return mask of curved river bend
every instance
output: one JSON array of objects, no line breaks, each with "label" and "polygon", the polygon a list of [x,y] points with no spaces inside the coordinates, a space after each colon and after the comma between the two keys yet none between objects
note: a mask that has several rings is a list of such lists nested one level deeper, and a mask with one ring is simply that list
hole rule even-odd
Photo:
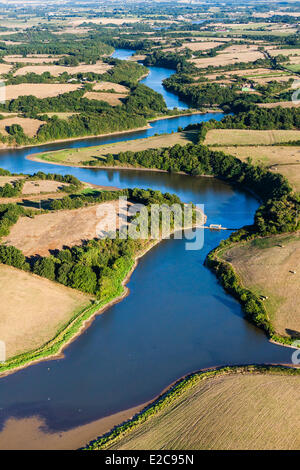
[{"label": "curved river bend", "polygon": [[[213,274],[202,265],[207,255],[229,232],[211,232],[206,230],[204,248],[199,251],[185,251],[185,240],[168,240],[162,242],[145,255],[134,272],[128,285],[131,292],[129,296],[96,318],[91,326],[65,350],[65,359],[39,363],[0,380],[0,429],[10,417],[22,418],[37,415],[45,420],[47,430],[51,432],[66,430],[142,403],[152,398],[172,382],[183,375],[198,369],[219,365],[259,363],[290,363],[291,350],[268,342],[264,334],[245,320],[238,303],[223,291]],[[225,226],[239,227],[251,223],[258,204],[251,195],[212,178],[200,178],[143,171],[96,170],[48,165],[27,160],[26,155],[48,148],[77,147],[137,138],[157,132],[170,132],[188,123],[211,118],[211,115],[199,116],[194,115],[155,122],[150,130],[110,138],[92,139],[44,146],[40,148],[4,151],[0,155],[0,166],[15,172],[32,173],[40,169],[46,172],[71,173],[82,180],[103,185],[111,185],[121,187],[147,187],[176,193],[186,202],[191,201],[204,204],[209,223],[220,223]],[[160,69],[160,81],[170,74],[170,70]],[[158,72],[152,68],[152,76]]]}]

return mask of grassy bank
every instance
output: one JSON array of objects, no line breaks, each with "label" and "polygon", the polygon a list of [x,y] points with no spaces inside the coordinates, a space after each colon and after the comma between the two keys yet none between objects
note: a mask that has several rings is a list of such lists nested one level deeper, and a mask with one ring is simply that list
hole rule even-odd
[{"label": "grassy bank", "polygon": [[88,307],[81,310],[71,319],[67,325],[64,325],[54,338],[39,348],[33,351],[13,357],[0,365],[0,376],[32,364],[33,363],[59,356],[63,349],[82,332],[86,325],[86,322],[92,319],[94,315],[101,313],[107,308],[125,296],[126,292],[125,285],[128,280],[134,265],[134,259],[129,264],[117,273],[117,285],[114,291],[111,292],[110,295],[100,301],[94,301],[94,303]]}]

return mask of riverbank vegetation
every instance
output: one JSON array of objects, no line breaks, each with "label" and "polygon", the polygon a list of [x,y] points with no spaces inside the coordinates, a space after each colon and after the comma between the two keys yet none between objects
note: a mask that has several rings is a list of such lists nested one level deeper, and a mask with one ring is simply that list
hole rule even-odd
[{"label": "riverbank vegetation", "polygon": [[[0,289],[2,305],[6,314],[1,316],[1,339],[5,342],[7,358],[10,359],[15,356],[34,350],[43,345],[56,336],[57,332],[63,324],[67,324],[80,311],[90,305],[91,297],[73,289],[69,289],[40,277],[16,268],[0,264]],[[20,306],[20,297],[23,301]],[[34,303],[32,296],[34,291]]]},{"label": "riverbank vegetation", "polygon": [[[226,152],[218,151],[218,147],[213,149],[200,143],[195,145],[190,143],[184,146],[178,144],[172,147],[154,148],[136,152],[127,151],[121,152],[117,155],[109,154],[104,158],[93,155],[93,160],[80,162],[88,166],[100,166],[140,168],[149,168],[172,172],[183,172],[193,176],[208,175],[215,176],[253,191],[261,199],[262,203],[255,216],[254,224],[235,233],[208,256],[207,263],[216,273],[221,280],[225,288],[239,299],[248,318],[266,331],[269,336],[276,340],[289,343],[293,341],[294,335],[282,335],[277,332],[267,311],[264,300],[242,285],[232,266],[222,260],[218,253],[222,253],[225,247],[230,247],[232,243],[242,243],[247,240],[289,232],[295,232],[300,229],[299,219],[297,215],[300,207],[299,196],[293,189],[288,180],[278,171],[272,171],[263,165],[246,158],[242,161]],[[242,111],[233,116],[227,116],[219,122],[213,120],[197,125],[187,126],[189,131],[198,132],[198,141],[202,142],[213,129],[224,129],[226,133],[233,129],[256,129],[274,129],[274,132],[292,132],[296,135],[298,131],[293,129],[300,129],[299,109],[284,109],[279,107],[268,111],[258,108],[248,111]],[[55,161],[55,155],[51,154],[50,158]],[[47,154],[41,157],[47,159]]]},{"label": "riverbank vegetation", "polygon": [[[0,247],[0,264],[19,269],[34,280],[34,275],[65,286],[92,296],[92,304],[72,315],[67,323],[61,321],[55,336],[44,344],[39,344],[38,348],[27,351],[10,358],[0,366],[0,373],[7,371],[58,352],[82,327],[84,321],[90,318],[94,314],[124,294],[124,280],[133,267],[136,258],[155,243],[149,237],[135,239],[120,236],[121,227],[119,224],[115,239],[111,238],[105,231],[100,238],[98,232],[94,231],[84,243],[68,246],[58,247],[59,238],[57,234],[57,241],[49,256],[36,255],[39,243],[36,243],[31,256],[26,256],[26,229],[20,232],[20,248],[11,245],[3,238]],[[116,191],[101,191],[93,189],[75,193],[61,199],[54,199],[47,209],[38,210],[28,209],[16,204],[1,204],[0,209],[0,233],[2,238],[12,236],[11,232],[21,221],[30,226],[53,214],[57,230],[60,219],[62,231],[66,232],[66,219],[70,213],[74,222],[67,225],[74,231],[78,227],[85,227],[89,222],[84,214],[85,226],[82,222],[76,225],[76,214],[90,207],[101,212],[102,206],[98,204],[105,201],[117,201],[121,196],[127,198],[130,204],[135,202],[144,204],[150,210],[153,203],[166,206],[171,206],[175,203],[183,205],[177,196],[157,191],[137,189],[131,189]],[[128,215],[128,223],[135,223],[137,231],[140,223],[136,221],[134,215]],[[175,215],[170,213],[171,229],[175,222]],[[40,173],[32,178],[45,178],[49,176]],[[92,223],[99,225],[97,219],[93,216]],[[47,229],[52,226],[46,221]],[[63,180],[70,180],[66,175]],[[11,341],[15,340],[12,334]],[[109,230],[103,226],[103,230]],[[42,236],[38,239],[42,242]],[[45,318],[39,320],[45,322]],[[120,221],[124,220],[121,215]]]},{"label": "riverbank vegetation", "polygon": [[[300,370],[280,367],[272,367],[247,366],[243,367],[229,367],[193,374],[181,380],[134,417],[114,428],[106,434],[86,446],[87,450],[111,450],[166,449],[170,450],[237,449],[297,449],[297,442],[294,431],[298,426],[296,417],[298,410],[297,391],[299,387]],[[220,426],[220,414],[222,418],[222,426]],[[254,428],[260,432],[253,433]],[[273,432],[269,433],[271,427]]]}]

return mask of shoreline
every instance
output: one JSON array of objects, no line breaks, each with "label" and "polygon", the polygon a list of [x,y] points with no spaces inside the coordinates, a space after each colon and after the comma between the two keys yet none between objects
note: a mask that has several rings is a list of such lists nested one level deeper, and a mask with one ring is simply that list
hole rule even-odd
[{"label": "shoreline", "polygon": [[94,444],[104,436],[109,437],[112,431],[119,428],[125,423],[130,423],[138,417],[143,416],[143,412],[149,409],[171,394],[178,385],[183,384],[182,392],[184,393],[189,386],[188,380],[212,378],[221,374],[248,373],[288,373],[300,373],[299,367],[286,364],[272,364],[261,365],[257,364],[224,366],[224,365],[214,366],[190,372],[173,381],[153,397],[144,402],[121,411],[117,411],[113,413],[82,425],[77,426],[66,431],[60,431],[52,432],[48,430],[44,420],[39,415],[33,415],[27,418],[18,419],[10,416],[6,421],[3,428],[0,432],[0,449],[7,449],[10,442],[14,443],[9,449],[13,450],[20,449],[43,450],[59,449],[66,450],[74,450],[81,449]]},{"label": "shoreline", "polygon": [[127,420],[120,423],[114,427],[112,427],[110,431],[105,433],[86,444],[82,449],[87,450],[104,450],[112,444],[115,444],[118,440],[131,432],[131,428],[135,429],[156,414],[162,409],[168,407],[172,401],[176,399],[202,380],[211,379],[220,375],[253,373],[264,374],[274,374],[278,373],[285,374],[300,374],[300,366],[295,366],[287,364],[281,364],[271,363],[269,364],[229,365],[229,366],[224,365],[214,366],[190,372],[175,380],[167,386],[158,394],[152,399],[147,402],[144,407],[133,416]]},{"label": "shoreline", "polygon": [[[53,360],[62,359],[65,357],[63,353],[64,349],[66,348],[82,334],[91,324],[95,318],[97,316],[103,313],[109,308],[123,300],[129,293],[129,288],[126,286],[138,264],[139,259],[143,257],[154,245],[150,244],[147,248],[137,255],[134,259],[134,264],[121,283],[122,288],[124,289],[122,293],[98,309],[86,319],[83,319],[77,332],[69,339],[62,344],[56,352],[47,356],[31,360],[21,365],[6,370],[0,371],[0,379],[35,364],[42,362]],[[81,315],[90,307],[86,307],[83,312],[79,313],[79,315],[72,319],[70,323],[55,337],[46,344],[48,344],[55,341],[62,333],[67,333],[76,320],[79,320]],[[36,350],[37,352],[45,346],[45,345]],[[28,353],[26,354],[34,353],[34,351]]]},{"label": "shoreline", "polygon": [[28,148],[37,147],[68,142],[75,142],[79,140],[83,140],[114,136],[119,135],[130,133],[137,132],[151,128],[151,126],[149,123],[162,120],[178,118],[178,117],[198,114],[200,115],[218,113],[223,112],[218,110],[211,110],[207,111],[196,111],[188,113],[183,113],[175,115],[168,116],[164,116],[148,119],[147,125],[138,128],[134,128],[126,130],[121,131],[117,131],[109,133],[75,137],[63,139],[53,140],[42,142],[33,143],[26,145],[11,145],[3,144],[0,148],[0,155],[2,150],[14,150],[18,149],[20,150]]},{"label": "shoreline", "polygon": [[[1,364],[0,367],[0,379],[38,363],[53,360],[63,359],[65,356],[63,351],[85,331],[90,327],[96,317],[101,314],[114,305],[120,302],[129,295],[130,290],[127,286],[133,273],[137,267],[140,259],[150,251],[155,246],[165,239],[160,238],[158,239],[149,239],[145,248],[134,257],[132,266],[125,276],[121,283],[122,292],[114,297],[98,308],[85,318],[84,317],[94,305],[91,305],[84,308],[76,317],[71,319],[69,323],[65,325],[61,331],[58,331],[57,335],[45,344],[35,350],[24,353],[24,362],[19,365],[6,369],[4,368],[1,372]],[[67,336],[66,340],[61,342],[57,350],[53,353],[43,356],[46,347],[54,347],[58,343],[63,335]],[[172,235],[178,231],[189,230],[197,227],[197,225],[193,225],[170,231],[170,235]],[[78,329],[68,337],[68,335],[74,326],[76,327],[76,322],[79,322]],[[26,356],[34,355],[35,354],[40,355],[35,359],[29,359],[26,362]],[[10,361],[17,360],[18,356],[15,356],[7,360]],[[206,217],[204,213],[204,217],[206,221]]]}]

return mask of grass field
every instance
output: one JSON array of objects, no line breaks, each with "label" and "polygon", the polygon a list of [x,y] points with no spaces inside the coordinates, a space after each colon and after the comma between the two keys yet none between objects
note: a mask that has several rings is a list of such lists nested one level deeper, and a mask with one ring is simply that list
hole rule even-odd
[{"label": "grass field", "polygon": [[223,259],[231,263],[237,273],[240,277],[244,286],[250,289],[258,295],[262,295],[268,297],[264,304],[270,319],[274,327],[276,332],[283,336],[300,336],[300,306],[297,300],[300,295],[300,284],[299,280],[300,266],[300,232],[295,234],[275,236],[267,238],[255,240],[232,248],[223,254]]},{"label": "grass field", "polygon": [[105,156],[110,153],[116,155],[121,152],[128,151],[134,152],[152,148],[168,147],[177,144],[185,145],[193,140],[195,136],[195,132],[193,131],[155,136],[147,138],[120,142],[111,144],[94,147],[89,147],[77,149],[63,150],[52,152],[47,152],[36,155],[36,158],[52,162],[63,163],[71,165],[78,165],[86,161],[93,161],[97,162],[100,157],[99,166],[101,166],[101,160],[105,161]]},{"label": "grass field", "polygon": [[300,406],[299,398],[300,377],[296,376],[244,373],[214,377],[201,381],[186,391],[169,405],[127,434],[108,449],[128,450],[149,449],[153,450],[238,449],[298,449],[300,444],[299,432],[300,428],[299,420]]},{"label": "grass field", "polygon": [[222,145],[230,146],[237,145],[241,146],[246,145],[270,145],[274,144],[300,140],[300,131],[296,130],[255,130],[223,129],[213,129],[206,134],[205,145]]},{"label": "grass field", "polygon": [[72,318],[74,314],[90,303],[90,297],[74,290],[26,272],[0,264],[0,290],[1,302],[0,325],[0,339],[6,343],[7,358],[35,349],[54,337],[57,331]]},{"label": "grass field", "polygon": [[259,164],[270,168],[270,170],[278,173],[282,173],[289,181],[296,191],[300,191],[300,146],[254,146],[246,147],[248,146],[235,147],[227,146],[225,147],[215,147],[211,150],[222,151],[227,154],[233,155],[244,161],[246,161],[248,157],[252,159],[253,164]]},{"label": "grass field", "polygon": [[8,236],[2,239],[4,243],[17,247],[27,256],[35,255],[48,256],[51,250],[61,249],[65,246],[81,245],[85,241],[100,237],[102,233],[114,229],[114,220],[116,220],[116,228],[125,224],[124,217],[126,215],[129,202],[123,202],[120,207],[118,200],[82,208],[71,210],[62,210],[45,214],[38,215],[33,218],[23,217],[12,227]]}]

